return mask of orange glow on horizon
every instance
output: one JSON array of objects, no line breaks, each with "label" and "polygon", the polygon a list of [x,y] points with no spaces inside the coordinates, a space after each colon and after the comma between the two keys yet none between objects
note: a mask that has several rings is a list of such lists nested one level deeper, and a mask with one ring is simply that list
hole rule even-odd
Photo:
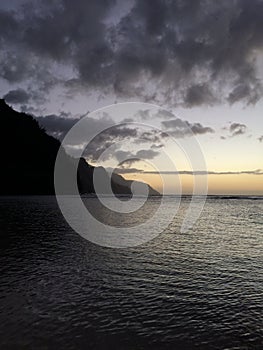
[{"label": "orange glow on horizon", "polygon": [[[253,195],[263,195],[263,175],[250,175],[246,174],[228,175],[216,175],[208,175],[208,194],[220,194]],[[162,193],[162,180],[160,175],[156,174],[146,174],[140,173],[138,174],[122,174],[123,177],[128,180],[133,180],[142,181],[149,184],[155,189]],[[192,194],[194,181],[194,175],[179,175],[180,181],[181,181],[182,191],[183,194]],[[176,182],[177,175],[162,175],[166,176],[166,180],[169,185],[170,183],[171,193],[174,193],[175,186],[178,186],[178,179]]]}]

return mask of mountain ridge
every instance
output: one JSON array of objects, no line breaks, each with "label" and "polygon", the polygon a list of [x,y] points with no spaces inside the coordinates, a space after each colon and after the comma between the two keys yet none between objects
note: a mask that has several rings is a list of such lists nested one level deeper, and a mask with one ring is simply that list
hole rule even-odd
[{"label": "mountain ridge", "polygon": [[[21,112],[16,111],[11,107],[2,99],[0,99],[0,114],[2,129],[0,141],[2,164],[0,172],[0,195],[44,195],[55,194],[54,187],[54,167],[58,151],[61,145],[60,141],[46,133],[45,129],[41,127],[36,119],[31,115]],[[107,171],[103,167],[95,167],[89,164],[83,157],[79,159],[77,176],[78,186],[80,194],[84,194],[95,193],[93,177],[94,168],[96,168],[96,180],[99,184],[99,192],[107,194],[110,192],[105,185],[109,180]],[[112,193],[117,194],[132,195],[132,181],[126,180],[119,174],[113,174],[111,180]],[[63,157],[66,165],[69,166],[75,159],[71,157],[64,151]],[[158,195],[160,194],[148,185],[149,195]]]}]

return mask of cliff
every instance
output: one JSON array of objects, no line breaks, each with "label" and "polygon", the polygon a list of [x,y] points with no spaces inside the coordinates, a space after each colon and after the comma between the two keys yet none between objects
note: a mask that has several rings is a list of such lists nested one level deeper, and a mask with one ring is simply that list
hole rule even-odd
[{"label": "cliff", "polygon": [[[1,154],[0,187],[0,195],[28,195],[37,194],[41,195],[54,194],[54,179],[53,175],[57,152],[60,146],[60,141],[49,135],[45,131],[32,116],[24,113],[17,112],[7,105],[3,99],[0,99],[0,109],[1,131],[0,144]],[[81,158],[78,167],[78,185],[80,193],[94,193],[93,173],[95,168],[86,162],[85,159]],[[116,194],[131,194],[131,185],[132,181],[126,181],[121,175],[113,174],[111,181],[112,191]],[[107,194],[108,191],[105,185],[107,178],[109,175],[103,167],[98,167],[96,174],[99,185],[99,192]],[[73,161],[77,161],[64,153],[65,165],[70,167]],[[149,186],[149,191],[150,195],[156,195],[160,194]]]}]

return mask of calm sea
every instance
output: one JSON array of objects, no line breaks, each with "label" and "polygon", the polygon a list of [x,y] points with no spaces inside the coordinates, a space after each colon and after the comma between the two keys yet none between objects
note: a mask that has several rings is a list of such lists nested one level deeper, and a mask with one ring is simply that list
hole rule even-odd
[{"label": "calm sea", "polygon": [[[63,218],[53,197],[1,197],[0,202],[0,238],[1,242],[0,273],[0,349],[54,349],[59,350],[76,349],[187,349],[263,349],[263,199],[240,199],[209,198],[199,219],[192,230],[186,233],[180,233],[180,217],[189,203],[189,198],[184,198],[178,216],[165,232],[153,240],[137,248],[117,249],[101,247],[84,240],[71,229]],[[85,199],[92,207],[97,199]]]}]

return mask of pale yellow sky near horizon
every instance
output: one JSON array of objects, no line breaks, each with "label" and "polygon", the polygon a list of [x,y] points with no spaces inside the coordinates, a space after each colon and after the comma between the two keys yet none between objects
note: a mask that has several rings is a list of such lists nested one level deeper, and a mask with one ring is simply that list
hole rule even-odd
[{"label": "pale yellow sky near horizon", "polygon": [[[213,194],[232,195],[263,195],[263,175],[250,175],[246,174],[230,175],[216,175],[212,174],[207,176],[208,190],[208,194],[213,195]],[[123,177],[128,180],[134,180],[141,181],[145,182],[149,184],[155,189],[162,193],[162,181],[158,175],[145,174],[139,173],[141,174],[122,174]],[[182,187],[182,194],[192,194],[193,190],[194,176],[192,175],[179,175]],[[167,182],[171,184],[171,188],[173,187],[174,175],[162,175],[167,178]],[[195,175],[197,178],[203,175]]]},{"label": "pale yellow sky near horizon", "polygon": [[[258,140],[263,134],[263,120],[261,111],[263,110],[263,101],[254,106],[249,106],[245,108],[240,105],[230,107],[222,106],[207,108],[183,109],[173,112],[176,117],[194,123],[200,123],[205,126],[213,128],[214,132],[187,137],[179,140],[172,140],[164,141],[164,147],[158,150],[161,153],[153,159],[149,164],[153,161],[157,166],[157,171],[167,171],[172,170],[169,166],[166,160],[166,154],[170,157],[174,163],[178,171],[204,170],[217,173],[227,172],[240,174],[212,174],[208,175],[208,194],[226,194],[263,195],[263,175],[252,173],[263,169],[263,143]],[[157,175],[135,172],[122,175],[127,179],[144,181],[161,192],[162,183]],[[180,143],[183,149],[188,146],[195,148],[199,148],[205,162],[205,167],[197,162],[194,168],[191,164],[195,157],[194,152],[191,159],[180,148]],[[180,179],[182,184],[182,192],[188,194],[192,194],[194,177],[193,175],[180,175]],[[243,134],[233,135],[230,130],[231,123],[237,123],[244,124],[246,128]],[[174,175],[165,175],[166,182],[170,187],[172,192],[176,181]],[[132,164],[130,168],[152,171],[141,162]],[[144,121],[158,127],[160,120],[155,121],[151,119]],[[104,166],[118,166],[110,160],[108,164],[100,164]],[[127,148],[131,147],[131,142],[127,139]],[[251,174],[245,174],[241,172],[251,172]],[[202,175],[194,175],[199,177]]]},{"label": "pale yellow sky near horizon", "polygon": [[[208,194],[226,194],[263,195],[263,175],[253,173],[263,169],[263,142],[259,142],[259,138],[263,133],[263,122],[261,117],[262,103],[260,103],[256,106],[244,108],[238,107],[226,108],[225,106],[209,108],[204,108],[188,110],[182,110],[178,113],[174,113],[176,117],[193,122],[199,122],[214,129],[214,133],[210,133],[202,135],[195,135],[194,140],[192,136],[179,140],[164,142],[164,147],[160,150],[160,155],[154,159],[157,169],[149,167],[150,161],[143,164],[143,162],[138,162],[131,165],[132,167],[150,171],[156,170],[163,171],[170,171],[169,166],[166,161],[166,155],[172,159],[178,171],[205,170],[216,173],[229,172],[235,174],[209,174],[207,178],[208,190]],[[144,181],[161,192],[162,184],[160,176],[151,174],[135,173],[122,174],[127,179]],[[188,159],[189,154],[185,154],[183,150],[188,145],[199,148],[205,162],[205,167],[199,169],[199,162],[193,169],[192,164],[195,154],[192,155],[192,159]],[[182,185],[182,192],[186,194],[191,194],[193,190],[193,184],[195,176],[202,177],[202,175],[185,175],[181,174],[179,177]],[[230,124],[237,122],[247,125],[244,134],[236,135],[232,135],[229,129]],[[171,187],[171,193],[178,184],[174,175],[164,175],[166,183]],[[253,172],[250,174],[245,174],[241,172]],[[180,145],[183,146],[181,150]]]}]

